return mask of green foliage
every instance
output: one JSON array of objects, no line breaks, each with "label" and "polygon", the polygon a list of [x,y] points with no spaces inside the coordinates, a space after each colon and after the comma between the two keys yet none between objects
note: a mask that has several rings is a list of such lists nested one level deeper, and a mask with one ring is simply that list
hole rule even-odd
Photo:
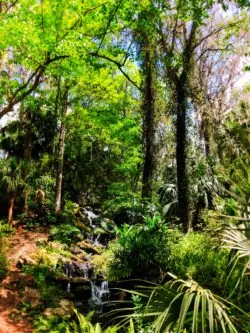
[{"label": "green foliage", "polygon": [[64,272],[63,269],[65,263],[63,261],[71,258],[72,254],[68,251],[62,248],[58,249],[51,248],[50,246],[40,246],[36,251],[34,257],[34,258],[36,262],[39,266],[44,266],[51,270],[54,270],[56,266],[56,273]]},{"label": "green foliage", "polygon": [[23,272],[29,274],[33,276],[40,294],[44,306],[55,306],[56,302],[55,295],[60,296],[63,292],[60,288],[55,282],[55,272],[52,271],[49,266],[43,265],[35,265],[29,266],[27,265],[22,268]]},{"label": "green foliage", "polygon": [[78,228],[71,224],[59,224],[61,225],[56,225],[51,228],[49,238],[52,240],[58,241],[64,243],[69,244],[83,239],[82,233],[81,232]]},{"label": "green foliage", "polygon": [[2,245],[0,248],[0,281],[4,279],[6,277],[8,270],[8,259],[7,259],[5,254],[3,252]]},{"label": "green foliage", "polygon": [[203,288],[196,282],[192,280],[183,280],[174,278],[174,281],[170,281],[164,285],[153,287],[145,310],[144,315],[154,318],[153,325],[155,333],[169,331],[173,330],[174,332],[179,333],[187,331],[192,333],[199,332],[205,333],[208,332],[214,333],[215,332],[242,332],[244,321],[240,323],[232,313],[232,309],[236,314],[239,310],[240,314],[245,316],[247,321],[248,315],[226,300],[221,297],[214,294],[209,290]]},{"label": "green foliage", "polygon": [[3,183],[5,187],[9,193],[13,193],[17,192],[19,188],[23,187],[25,185],[24,180],[22,176],[22,173],[23,163],[19,161],[15,158],[10,158],[12,159],[3,159],[0,161],[1,165],[1,175]]},{"label": "green foliage", "polygon": [[[249,289],[250,283],[249,279],[250,263],[250,241],[248,237],[247,238],[248,233],[246,231],[244,226],[238,227],[231,223],[231,224],[226,225],[221,234],[221,239],[223,247],[231,250],[231,259],[229,263],[229,268],[226,283],[232,285],[231,292],[229,296],[230,297],[236,298],[245,309],[244,299],[247,303],[249,296]],[[237,292],[237,295],[234,294]]]},{"label": "green foliage", "polygon": [[67,328],[66,333],[117,333],[119,328],[118,326],[109,327],[105,329],[102,329],[99,323],[95,324],[92,324],[90,320],[93,314],[94,313],[91,313],[87,316],[83,316],[83,315],[77,312],[76,311],[77,320],[70,324],[70,327]]},{"label": "green foliage", "polygon": [[[41,333],[45,332],[52,333],[117,333],[120,327],[116,326],[109,327],[105,329],[102,329],[99,323],[93,324],[91,323],[91,319],[94,313],[90,313],[86,316],[83,315],[76,311],[75,312],[76,316],[76,320],[73,320],[73,318],[64,318],[53,316],[49,317],[39,316],[35,319],[34,323],[35,329],[34,333]],[[130,331],[127,333],[135,333],[134,331]]]},{"label": "green foliage", "polygon": [[169,270],[180,277],[185,278],[193,279],[204,286],[215,291],[221,291],[224,287],[225,275],[227,271],[227,267],[229,262],[229,251],[225,250],[219,248],[219,244],[214,239],[210,237],[208,233],[197,233],[193,232],[185,235],[173,230],[174,231],[169,230],[168,233],[170,255],[169,262]]},{"label": "green foliage", "polygon": [[60,317],[55,316],[45,317],[41,315],[36,317],[33,323],[34,327],[35,328],[34,333],[65,333],[67,328],[69,325],[69,319],[65,319]]},{"label": "green foliage", "polygon": [[8,224],[10,223],[8,223],[4,220],[0,220],[0,238],[6,236],[7,236],[15,232],[15,229]]},{"label": "green foliage", "polygon": [[166,227],[159,216],[151,218],[145,218],[145,223],[140,225],[134,225],[130,226],[125,224],[121,228],[117,228],[117,241],[110,246],[114,256],[114,260],[110,264],[108,271],[108,275],[109,279],[134,278],[142,278],[146,276],[150,277],[159,276],[161,269],[165,269],[168,261],[168,256],[169,254],[167,246]]},{"label": "green foliage", "polygon": [[5,241],[4,237],[9,235],[9,234],[13,232],[13,228],[9,226],[10,225],[4,222],[5,221],[0,221],[0,281],[2,280],[6,277],[8,270],[8,258],[6,257],[4,249]]}]

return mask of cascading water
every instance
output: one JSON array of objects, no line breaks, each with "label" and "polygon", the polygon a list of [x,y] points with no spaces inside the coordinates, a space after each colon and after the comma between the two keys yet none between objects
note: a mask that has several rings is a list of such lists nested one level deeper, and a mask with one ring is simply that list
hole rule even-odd
[{"label": "cascading water", "polygon": [[[79,296],[77,288],[80,288],[79,284],[82,284],[84,290],[89,290],[88,302],[90,307],[91,308],[100,313],[103,312],[103,308],[105,303],[109,300],[110,290],[109,291],[108,281],[96,281],[96,277],[91,261],[92,253],[90,253],[85,257],[84,262],[73,261],[66,263],[65,269],[65,273],[68,278],[67,288],[67,292],[72,292]],[[93,222],[93,220],[100,217],[90,210],[84,207],[83,211],[89,222],[89,225],[92,231],[88,241],[90,241],[93,245],[97,247],[101,245],[100,240],[101,235],[94,235],[94,231],[96,226]],[[79,307],[85,303],[81,300],[76,303]],[[86,279],[81,281],[79,278]],[[86,289],[87,285],[89,286],[89,289]]]},{"label": "cascading water", "polygon": [[103,312],[103,306],[106,301],[108,301],[110,293],[110,291],[108,287],[108,281],[102,281],[100,285],[98,286],[97,282],[93,281],[90,281],[91,289],[91,298],[89,301],[91,307],[96,309],[97,306],[99,308],[99,312]]},{"label": "cascading water", "polygon": [[91,267],[88,263],[87,261],[87,263],[79,264],[78,263],[79,271],[80,276],[86,279],[89,279],[90,277],[90,273]]},{"label": "cascading water", "polygon": [[95,227],[92,222],[94,218],[98,218],[99,216],[97,215],[92,211],[85,208],[83,210],[86,215],[91,227]]},{"label": "cascading water", "polygon": [[[94,231],[94,230],[96,226],[96,225],[93,224],[93,221],[94,219],[99,217],[99,215],[95,214],[93,211],[89,210],[86,208],[83,209],[83,210],[85,214],[86,215],[90,225],[91,229]],[[94,233],[93,231],[90,236],[90,240],[94,242],[95,245],[99,245],[100,244],[99,241],[100,235],[96,235],[98,236],[95,238],[94,237]]]},{"label": "cascading water", "polygon": [[67,286],[67,292],[71,292],[71,285],[70,280],[73,276],[73,265],[69,262],[67,262],[66,265],[65,269],[65,273],[69,280]]}]

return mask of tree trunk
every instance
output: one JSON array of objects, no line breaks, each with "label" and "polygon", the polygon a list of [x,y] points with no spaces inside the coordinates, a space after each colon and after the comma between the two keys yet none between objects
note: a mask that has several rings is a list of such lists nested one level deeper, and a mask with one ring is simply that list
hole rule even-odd
[{"label": "tree trunk", "polygon": [[[54,110],[56,119],[58,119],[59,113],[59,107],[61,95],[61,78],[60,76],[56,78],[57,85],[57,89],[55,99],[55,103]],[[56,139],[55,139],[57,135],[56,131],[57,131],[56,127],[54,128],[53,137],[52,156],[52,171],[54,176],[56,173],[56,147],[57,149]]]},{"label": "tree trunk", "polygon": [[[25,135],[23,147],[24,151],[24,157],[25,163],[23,172],[23,176],[25,183],[26,183],[31,163],[32,155],[32,112],[28,109],[27,108],[24,112],[24,120],[23,118],[24,124],[23,123]],[[24,204],[23,210],[25,214],[28,214],[28,201],[29,191],[26,187],[23,192]]]},{"label": "tree trunk", "polygon": [[14,209],[15,195],[16,194],[12,194],[9,201],[8,214],[8,221],[9,225],[12,225],[13,211]]},{"label": "tree trunk", "polygon": [[178,201],[179,213],[180,223],[182,224],[185,231],[189,231],[191,228],[191,223],[189,217],[189,211],[188,188],[186,153],[187,130],[186,127],[186,114],[187,104],[185,88],[185,81],[181,77],[176,87],[177,99],[177,108],[176,131],[176,152],[177,174],[177,179]]},{"label": "tree trunk", "polygon": [[152,197],[153,189],[154,172],[155,168],[155,154],[154,150],[155,130],[155,93],[154,70],[154,60],[150,49],[150,45],[146,44],[144,54],[144,72],[145,74],[143,104],[143,129],[144,153],[143,178],[142,176],[142,198],[146,199],[151,201]]},{"label": "tree trunk", "polygon": [[68,88],[65,88],[65,90],[62,101],[63,105],[62,106],[62,113],[60,130],[59,137],[58,157],[57,162],[58,162],[57,167],[56,188],[55,208],[55,212],[58,213],[61,211],[61,204],[62,190],[63,170],[64,157],[65,139],[66,128],[65,124],[65,120],[67,112],[68,102]]}]

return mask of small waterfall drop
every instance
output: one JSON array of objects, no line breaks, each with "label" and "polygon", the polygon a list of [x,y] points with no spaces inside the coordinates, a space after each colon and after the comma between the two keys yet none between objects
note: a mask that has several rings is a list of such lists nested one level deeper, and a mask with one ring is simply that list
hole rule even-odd
[{"label": "small waterfall drop", "polygon": [[91,298],[89,302],[93,308],[98,307],[99,307],[99,311],[102,312],[103,310],[103,304],[107,301],[108,301],[110,293],[108,286],[108,281],[102,281],[101,284],[98,285],[98,283],[94,281],[90,281],[91,289]]},{"label": "small waterfall drop", "polygon": [[73,276],[73,267],[71,263],[69,262],[67,262],[66,265],[65,269],[65,273],[69,280],[67,286],[67,292],[71,292],[71,285],[70,280]]},{"label": "small waterfall drop", "polygon": [[91,227],[94,228],[95,226],[94,224],[93,226],[92,220],[95,218],[100,217],[93,212],[94,211],[89,210],[86,208],[83,209],[83,210],[86,215]]}]

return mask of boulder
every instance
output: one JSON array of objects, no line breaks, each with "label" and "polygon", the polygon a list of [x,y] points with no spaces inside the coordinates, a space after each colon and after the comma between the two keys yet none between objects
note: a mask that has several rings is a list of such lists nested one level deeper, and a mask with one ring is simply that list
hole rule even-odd
[{"label": "boulder", "polygon": [[38,290],[30,287],[25,287],[24,293],[23,294],[22,301],[26,303],[30,303],[32,308],[38,306],[36,305],[40,304],[40,294]]},{"label": "boulder", "polygon": [[55,276],[55,280],[59,282],[69,282],[69,279],[67,275],[62,273],[57,273]]},{"label": "boulder", "polygon": [[72,316],[74,313],[74,303],[71,301],[67,299],[62,299],[58,302],[58,306],[54,308],[46,308],[44,311],[44,315],[48,317],[53,316],[58,316],[62,317],[67,316]]},{"label": "boulder", "polygon": [[19,288],[20,289],[24,289],[26,287],[31,287],[33,288],[37,286],[37,284],[34,277],[30,274],[22,273],[20,273],[18,277],[18,281],[17,281]]},{"label": "boulder", "polygon": [[89,280],[87,278],[81,277],[73,277],[71,280],[72,286],[73,284],[75,285],[79,285],[86,284],[86,282],[89,286]]},{"label": "boulder", "polygon": [[90,283],[82,285],[76,287],[75,292],[75,298],[82,301],[85,300],[89,300],[91,296],[91,290]]},{"label": "boulder", "polygon": [[65,250],[67,249],[67,245],[65,244],[60,243],[55,241],[50,241],[48,244],[49,247],[55,250],[62,251],[60,250]]},{"label": "boulder", "polygon": [[36,264],[35,260],[29,257],[28,255],[24,254],[20,256],[17,262],[16,266],[21,268],[24,265],[34,265]]},{"label": "boulder", "polygon": [[70,251],[75,255],[82,254],[83,252],[87,253],[78,246],[74,245],[73,244],[70,248]]},{"label": "boulder", "polygon": [[99,245],[91,244],[86,240],[80,242],[79,243],[78,241],[77,246],[89,253],[100,254],[101,254],[103,247]]}]

